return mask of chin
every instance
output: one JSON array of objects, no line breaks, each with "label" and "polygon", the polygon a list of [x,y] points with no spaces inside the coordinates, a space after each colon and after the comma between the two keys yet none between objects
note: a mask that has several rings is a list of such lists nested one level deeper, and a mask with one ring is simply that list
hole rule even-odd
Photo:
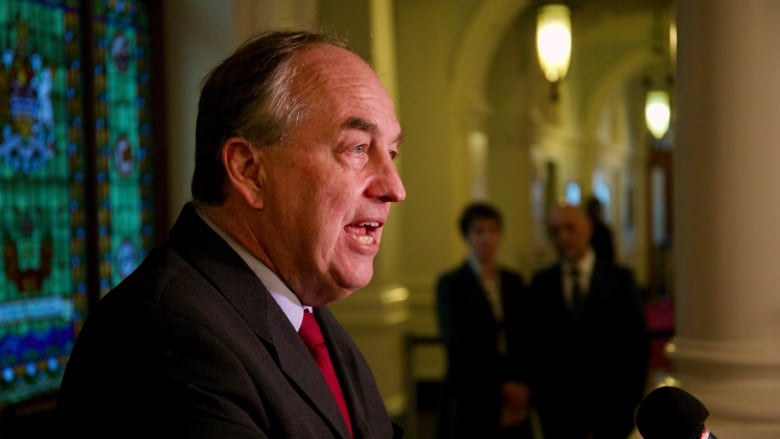
[{"label": "chin", "polygon": [[340,260],[335,260],[330,263],[327,270],[324,274],[326,277],[322,279],[332,286],[333,296],[345,297],[358,289],[365,287],[371,280],[373,276],[373,259],[370,261],[364,260],[347,259],[343,258]]},{"label": "chin", "polygon": [[356,290],[360,289],[366,286],[371,281],[373,274],[373,270],[370,270],[366,273],[362,273],[359,269],[350,273],[346,276],[342,278],[342,282],[339,283],[345,291],[350,291],[345,296],[350,294]]}]

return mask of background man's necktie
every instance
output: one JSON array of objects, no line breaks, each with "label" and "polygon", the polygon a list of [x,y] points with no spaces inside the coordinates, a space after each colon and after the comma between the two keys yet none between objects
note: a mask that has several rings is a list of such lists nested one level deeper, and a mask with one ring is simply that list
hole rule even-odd
[{"label": "background man's necktie", "polygon": [[353,435],[351,422],[344,396],[333,365],[322,333],[319,325],[312,313],[307,310],[304,313],[303,321],[299,333],[310,352],[313,356],[335,399],[351,435]]}]

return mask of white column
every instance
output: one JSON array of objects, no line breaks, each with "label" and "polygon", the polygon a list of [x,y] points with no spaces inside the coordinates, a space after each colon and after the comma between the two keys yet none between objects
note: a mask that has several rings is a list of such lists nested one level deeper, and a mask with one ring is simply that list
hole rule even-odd
[{"label": "white column", "polygon": [[676,82],[678,113],[675,146],[675,236],[677,301],[676,336],[669,352],[682,387],[701,399],[711,412],[707,425],[719,438],[780,438],[780,232],[780,79],[780,52],[776,46],[780,40],[780,2],[773,0],[713,0],[708,2],[681,0],[677,1],[678,69]]}]

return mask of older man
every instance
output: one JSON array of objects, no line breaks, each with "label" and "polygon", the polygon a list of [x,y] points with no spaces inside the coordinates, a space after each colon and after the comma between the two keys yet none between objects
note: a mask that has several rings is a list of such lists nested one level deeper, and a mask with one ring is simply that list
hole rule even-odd
[{"label": "older man", "polygon": [[598,259],[589,243],[593,227],[580,206],[564,205],[554,208],[549,217],[549,231],[559,256],[559,262],[535,274],[531,284],[526,312],[528,355],[532,399],[538,410],[546,439],[625,439],[633,429],[634,412],[642,397],[646,380],[649,343],[640,300],[632,272],[609,261]]},{"label": "older man", "polygon": [[150,254],[138,269],[100,302],[89,316],[75,346],[62,383],[59,406],[68,433],[80,437],[292,438],[392,438],[395,432],[366,361],[325,305],[343,298],[369,282],[390,205],[405,199],[405,191],[394,163],[402,136],[390,97],[372,69],[338,40],[312,31],[266,33],[246,43],[210,73],[202,89],[197,122],[196,165],[192,185],[193,202],[185,206],[171,232],[169,243]]}]

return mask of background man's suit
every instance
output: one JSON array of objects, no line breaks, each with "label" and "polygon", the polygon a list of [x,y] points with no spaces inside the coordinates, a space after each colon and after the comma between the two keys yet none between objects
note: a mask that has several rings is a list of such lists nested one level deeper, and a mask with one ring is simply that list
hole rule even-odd
[{"label": "background man's suit", "polygon": [[439,438],[494,438],[498,431],[489,431],[489,426],[497,426],[502,402],[500,388],[502,381],[509,379],[522,381],[522,365],[518,357],[517,346],[520,317],[520,302],[524,293],[524,283],[518,274],[505,270],[500,270],[501,300],[504,318],[503,331],[506,337],[507,355],[502,359],[499,354],[499,327],[478,277],[467,262],[460,267],[441,276],[437,284],[437,309],[441,334],[447,353],[447,372],[442,391],[442,403],[437,422]]},{"label": "background man's suit", "polygon": [[597,433],[593,438],[626,438],[633,428],[634,411],[642,398],[646,380],[649,346],[642,307],[632,274],[629,270],[604,261],[596,260],[590,282],[589,291],[579,314],[575,313],[565,299],[562,281],[562,265],[558,264],[537,273],[532,280],[526,314],[528,344],[527,359],[531,367],[531,380],[532,398],[538,409],[547,439],[571,439],[584,438],[583,428]]},{"label": "background man's suit", "polygon": [[[92,368],[79,368],[79,374],[65,372],[58,407],[65,423],[90,437],[102,432],[106,437],[127,436],[207,437],[240,438],[350,438],[334,399],[313,359],[284,312],[241,258],[187,205],[172,230],[169,244],[152,252],[139,269],[102,300],[88,319],[69,360],[76,365],[87,359]],[[326,308],[314,311],[325,335],[350,411],[355,438],[393,438],[393,427],[366,362],[348,335]],[[109,320],[103,314],[113,307],[113,318]]]}]

